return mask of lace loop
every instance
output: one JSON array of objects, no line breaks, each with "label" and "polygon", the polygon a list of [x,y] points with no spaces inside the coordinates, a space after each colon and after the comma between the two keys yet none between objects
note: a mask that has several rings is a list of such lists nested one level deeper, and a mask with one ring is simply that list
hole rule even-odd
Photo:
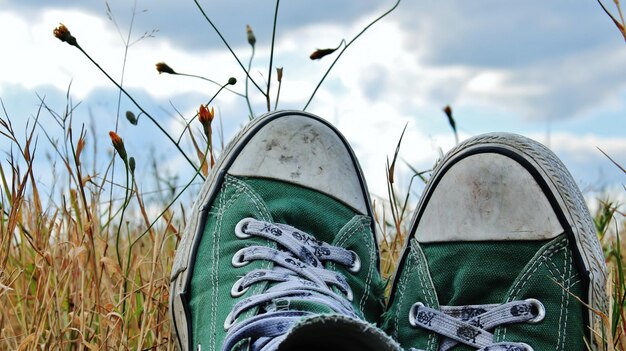
[{"label": "lace loop", "polygon": [[231,297],[235,298],[239,297],[243,295],[249,290],[249,286],[244,287],[243,285],[245,277],[241,277],[243,278],[238,279],[231,289]]},{"label": "lace loop", "polygon": [[536,324],[542,321],[545,317],[545,307],[539,300],[531,298],[530,298],[525,300],[525,301],[530,303],[531,304],[531,308],[535,308],[537,312],[536,313],[536,317],[533,318],[527,321],[527,322],[532,324]]},{"label": "lace loop", "polygon": [[246,219],[239,221],[235,229],[235,236],[240,239],[246,239],[251,237],[251,235],[246,233],[247,227],[250,220],[250,218],[246,218]]},{"label": "lace loop", "polygon": [[232,258],[231,263],[234,267],[239,268],[247,265],[250,261],[246,259],[245,255],[246,251],[246,247],[238,251],[234,254]]},{"label": "lace loop", "polygon": [[360,271],[361,267],[361,262],[359,256],[354,251],[350,251],[353,255],[353,261],[351,265],[350,265],[348,269],[351,273],[356,274]]}]

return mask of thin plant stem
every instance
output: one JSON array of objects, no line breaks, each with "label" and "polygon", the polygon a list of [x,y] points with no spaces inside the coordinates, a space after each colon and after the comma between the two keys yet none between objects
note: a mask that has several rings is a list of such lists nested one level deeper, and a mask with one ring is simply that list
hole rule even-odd
[{"label": "thin plant stem", "polygon": [[[254,117],[254,114],[252,108],[249,97],[249,89],[248,91],[249,83],[249,79],[247,75],[245,82],[245,97],[246,101],[249,111],[250,115],[249,118],[251,121]],[[248,67],[248,73],[251,69],[251,67],[253,59],[255,55],[255,47],[256,46],[252,45],[252,52],[249,60]]]},{"label": "thin plant stem", "polygon": [[275,103],[274,110],[277,110],[277,108],[279,100],[280,93],[282,84],[282,79],[278,84],[277,93]]},{"label": "thin plant stem", "polygon": [[597,0],[598,3],[601,7],[607,16],[611,19],[618,29],[626,41],[626,30],[624,27],[625,25],[623,16],[619,2],[614,0],[614,2],[618,8],[619,15],[621,20],[621,23],[612,15],[604,5],[601,0]]},{"label": "thin plant stem", "polygon": [[[130,198],[129,173],[127,162],[125,162],[126,174],[126,183],[125,200],[123,205],[119,223],[117,230],[116,241],[116,251],[119,265],[121,270],[122,265],[121,258],[119,252],[119,244],[121,229],[125,212],[130,202]],[[128,280],[128,271],[126,271],[124,282],[125,290],[124,288],[124,293],[121,298],[123,299],[121,312],[125,313],[126,301],[126,283]],[[129,246],[129,254],[127,258],[129,262],[127,262],[127,267],[130,261],[130,253],[132,248]],[[131,180],[130,184],[134,184],[134,174],[131,173]]]},{"label": "thin plant stem", "polygon": [[[133,4],[131,20],[130,19],[129,29],[127,35],[126,40],[123,40],[125,45],[124,54],[122,64],[122,70],[120,78],[120,86],[123,86],[124,82],[125,72],[129,49],[130,45],[129,45],[134,23],[136,12],[136,0],[135,0]],[[118,132],[119,121],[121,106],[121,102],[122,92],[120,89],[118,92],[117,108],[115,128],[115,132]],[[116,26],[118,24],[114,22]]]},{"label": "thin plant stem", "polygon": [[332,69],[343,54],[350,46],[353,43],[369,29],[369,28],[392,12],[397,8],[401,1],[402,0],[397,0],[395,4],[388,10],[370,23],[360,32],[351,40],[349,41],[339,53],[329,67],[315,88],[309,99],[302,110],[304,111],[306,110],[324,81],[329,74]]},{"label": "thin plant stem", "polygon": [[[139,105],[133,97],[121,86],[94,60],[90,56],[80,45],[76,44],[76,46],[97,68],[119,89],[131,100],[136,107],[152,121],[155,125],[174,145],[187,161],[193,168],[194,170],[198,171],[198,169],[176,141],[165,130],[158,122],[154,117],[153,117]],[[205,178],[201,175],[199,176],[203,179]]]},{"label": "thin plant stem", "polygon": [[119,223],[117,228],[116,237],[116,253],[118,261],[119,266],[122,267],[122,263],[120,254],[119,250],[120,240],[121,228],[123,223],[123,219],[125,214],[125,211],[129,204],[129,168],[127,163],[125,160],[125,173],[126,183],[125,196],[121,211]]},{"label": "thin plant stem", "polygon": [[211,26],[220,38],[237,62],[246,75],[252,82],[259,91],[265,96],[266,94],[254,80],[250,77],[249,73],[245,68],[243,64],[238,57],[234,52],[226,40],[218,29],[211,20],[197,0],[194,0],[194,2],[200,11],[203,16],[206,20]]},{"label": "thin plant stem", "polygon": [[[195,78],[207,81],[214,84],[218,86],[222,86],[223,85],[211,79],[197,75],[191,74],[175,72],[174,75],[186,76],[187,77]],[[224,88],[228,91],[243,98],[247,97],[245,95],[228,88]]]},{"label": "thin plant stem", "polygon": [[275,10],[273,22],[273,27],[271,44],[270,57],[268,73],[267,86],[266,94],[265,94],[267,106],[268,113],[271,109],[270,98],[271,80],[273,64],[273,60],[275,45],[275,39],[277,22],[280,0],[276,0]]},{"label": "thin plant stem", "polygon": [[[122,63],[122,69],[120,79],[120,87],[124,85],[125,72],[127,61],[129,49],[130,45],[129,45],[133,29],[136,12],[136,6],[137,4],[135,0],[133,4],[131,18],[127,35],[125,40],[121,34],[120,29],[113,17],[112,13],[110,13],[112,21],[117,28],[124,43],[124,53]],[[117,107],[115,127],[114,131],[118,134],[121,106],[122,90],[118,89]],[[115,158],[113,158],[111,174],[111,182],[114,182],[115,168]],[[109,198],[113,198],[113,187],[110,188]],[[112,213],[111,209],[112,203],[109,203],[109,216]],[[119,251],[118,253],[118,262],[119,260]],[[109,220],[113,220],[110,217]],[[121,266],[121,260],[120,262],[120,268]],[[107,8],[109,8],[107,3]]]}]

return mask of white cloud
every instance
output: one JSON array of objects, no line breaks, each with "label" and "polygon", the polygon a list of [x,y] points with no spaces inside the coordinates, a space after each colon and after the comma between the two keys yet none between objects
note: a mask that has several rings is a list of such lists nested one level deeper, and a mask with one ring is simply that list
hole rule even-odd
[{"label": "white cloud", "polygon": [[626,137],[622,138],[612,137],[604,137],[592,134],[582,135],[574,135],[570,133],[558,132],[551,135],[550,139],[554,149],[575,153],[579,153],[592,152],[597,155],[598,147],[608,154],[626,154]]},{"label": "white cloud", "polygon": [[[73,95],[81,100],[96,88],[113,86],[97,68],[93,65],[76,49],[54,38],[51,31],[62,21],[77,39],[79,44],[116,80],[120,78],[124,53],[124,46],[112,24],[107,22],[105,18],[74,10],[46,10],[39,16],[33,16],[39,22],[33,23],[28,19],[15,12],[5,12],[0,14],[0,22],[12,29],[12,35],[4,37],[2,45],[10,48],[17,54],[0,56],[0,67],[4,67],[0,80],[0,86],[8,84],[18,84],[28,89],[51,85],[61,90],[65,90],[70,81],[73,80]],[[219,82],[226,82],[232,72],[240,73],[240,69],[234,65],[230,56],[224,52],[213,52],[207,51],[190,54],[167,41],[154,39],[145,39],[131,46],[126,66],[125,87],[130,88],[144,89],[153,96],[160,98],[188,92],[200,92],[208,95],[217,90],[217,86],[195,79],[158,75],[154,66],[156,62],[166,61],[178,71],[200,75],[209,74],[211,78]]]},{"label": "white cloud", "polygon": [[[626,57],[626,53],[621,47],[601,55],[603,48],[572,53],[567,59],[539,60],[525,66],[509,67],[494,67],[452,63],[438,65],[428,58],[437,45],[424,39],[425,34],[408,30],[390,17],[376,24],[347,51],[322,86],[309,110],[333,122],[348,138],[360,159],[373,193],[385,195],[385,162],[393,153],[402,129],[409,122],[400,157],[421,170],[430,168],[438,156],[440,148],[446,152],[455,143],[451,134],[434,135],[417,119],[422,111],[439,111],[441,106],[450,103],[456,107],[469,106],[492,111],[506,106],[515,115],[559,115],[559,111],[578,112],[599,107],[625,88],[625,80],[622,73],[613,74]],[[45,10],[41,15],[30,18],[11,11],[0,12],[0,23],[12,29],[11,36],[4,36],[1,43],[17,54],[0,56],[0,95],[3,84],[18,84],[30,90],[49,84],[63,92],[73,77],[73,94],[80,100],[98,87],[112,87],[105,77],[75,49],[52,37],[52,29],[61,21],[65,23],[85,49],[115,77],[120,77],[124,47],[113,27],[105,18],[74,10]],[[157,38],[142,41],[131,48],[126,70],[125,87],[144,90],[156,99],[168,99],[175,95],[195,93],[211,96],[216,88],[212,85],[195,79],[157,74],[153,64],[163,60],[180,72],[204,75],[221,82],[234,74],[240,82],[233,88],[243,92],[244,74],[226,50],[197,50],[189,53],[173,42]],[[366,16],[354,23],[318,24],[291,29],[278,37],[274,66],[283,66],[285,74],[279,106],[301,109],[336,53],[318,62],[309,61],[308,56],[313,49],[335,46],[348,33],[357,33],[373,16]],[[608,139],[591,135],[584,138],[571,133],[554,133],[550,142],[557,152],[575,164],[599,157],[595,145],[617,155],[626,155],[624,141],[619,138]],[[220,109],[233,113],[243,124],[247,110],[241,98],[224,92],[216,104]],[[251,74],[261,85],[267,75],[270,48],[259,45]],[[251,86],[251,97],[258,114],[264,107],[263,97]],[[245,65],[250,47],[235,48]],[[180,160],[174,160],[167,167],[177,169],[181,167]],[[179,124],[170,124],[168,130],[180,130]],[[399,172],[408,176],[408,169],[400,165]],[[194,112],[184,105],[186,117]],[[240,123],[230,121],[232,128]]]},{"label": "white cloud", "polygon": [[598,149],[602,150],[617,162],[626,165],[626,137],[604,137],[590,134],[584,135],[579,135],[563,132],[555,132],[550,135],[550,146],[555,152],[565,154],[577,161],[584,162],[596,159],[603,159],[605,158]]}]

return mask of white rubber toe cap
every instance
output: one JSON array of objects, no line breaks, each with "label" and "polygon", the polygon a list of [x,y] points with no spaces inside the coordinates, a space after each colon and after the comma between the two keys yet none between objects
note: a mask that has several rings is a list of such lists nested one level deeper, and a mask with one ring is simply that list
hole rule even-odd
[{"label": "white rubber toe cap", "polygon": [[355,175],[359,172],[355,167],[355,163],[344,143],[336,133],[320,121],[303,116],[290,116],[277,123],[271,122],[256,133],[241,151],[227,172],[235,176],[250,176],[274,179],[292,183],[316,190],[331,196],[348,205],[362,214],[367,214],[367,203],[360,183],[355,181]]},{"label": "white rubber toe cap", "polygon": [[563,229],[546,196],[535,179],[524,167],[514,160],[504,155],[493,153],[479,153],[464,158],[453,164],[441,177],[426,206],[416,231],[417,241],[424,242],[524,240],[543,240],[553,238],[562,233]]}]

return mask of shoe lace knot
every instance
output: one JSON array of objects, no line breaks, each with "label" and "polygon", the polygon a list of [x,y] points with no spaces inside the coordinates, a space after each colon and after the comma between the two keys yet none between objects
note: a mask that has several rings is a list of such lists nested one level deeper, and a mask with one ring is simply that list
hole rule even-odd
[{"label": "shoe lace knot", "polygon": [[[446,351],[459,344],[468,345],[480,351],[534,351],[530,345],[520,342],[495,342],[495,335],[489,331],[501,325],[516,323],[539,323],[545,318],[545,307],[540,301],[531,298],[524,300],[514,301],[502,304],[473,305],[459,306],[440,306],[439,310],[428,307],[420,302],[413,304],[409,312],[409,323],[412,327],[425,329],[436,333],[444,337],[439,346],[439,351]],[[416,349],[412,351],[421,351]]]},{"label": "shoe lace knot", "polygon": [[[303,318],[316,314],[304,308],[289,308],[295,304],[307,304],[317,306],[329,312],[357,318],[357,314],[352,305],[353,293],[345,276],[338,272],[327,269],[325,264],[330,262],[345,267],[350,273],[357,274],[361,265],[358,255],[353,251],[318,240],[313,236],[288,225],[271,223],[250,218],[240,220],[235,229],[235,236],[244,240],[254,236],[264,238],[277,243],[276,248],[265,246],[247,246],[234,253],[232,260],[233,267],[243,267],[253,261],[260,260],[273,262],[271,269],[252,269],[235,282],[231,290],[231,297],[240,298],[255,284],[268,281],[271,286],[262,292],[243,299],[234,304],[224,323],[224,329],[228,331],[221,350],[227,351],[243,340],[250,338],[250,350],[259,351],[275,350],[293,325]],[[258,315],[246,318],[241,316],[246,312],[258,307]]]}]

